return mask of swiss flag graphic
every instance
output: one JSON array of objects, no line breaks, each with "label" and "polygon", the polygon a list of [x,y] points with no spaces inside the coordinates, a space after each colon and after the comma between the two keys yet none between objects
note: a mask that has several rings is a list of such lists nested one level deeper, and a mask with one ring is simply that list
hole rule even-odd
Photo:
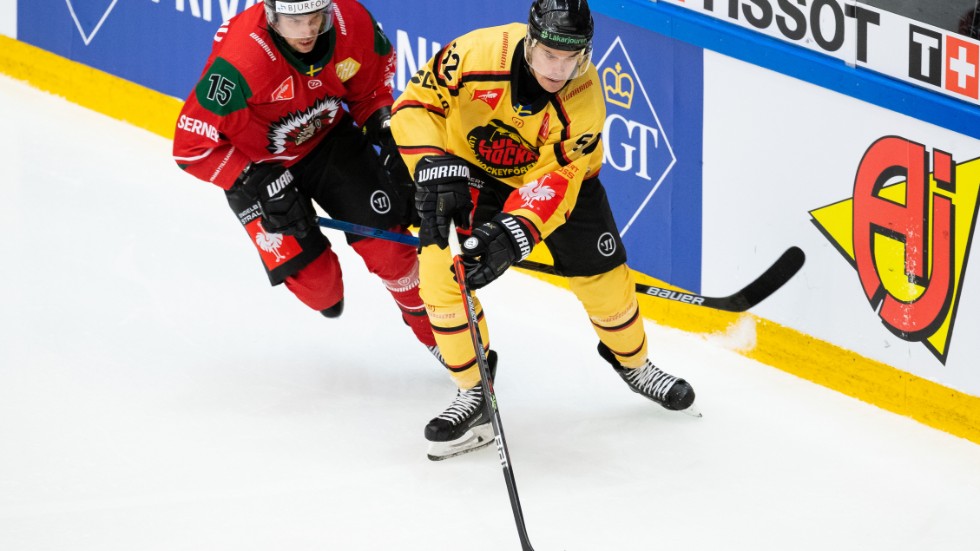
[{"label": "swiss flag graphic", "polygon": [[293,77],[290,76],[280,84],[278,88],[272,93],[272,101],[286,101],[294,98],[294,88]]},{"label": "swiss flag graphic", "polygon": [[948,35],[946,39],[946,71],[945,80],[947,89],[951,91],[978,100],[980,78],[977,73],[980,68],[980,46],[970,42]]}]

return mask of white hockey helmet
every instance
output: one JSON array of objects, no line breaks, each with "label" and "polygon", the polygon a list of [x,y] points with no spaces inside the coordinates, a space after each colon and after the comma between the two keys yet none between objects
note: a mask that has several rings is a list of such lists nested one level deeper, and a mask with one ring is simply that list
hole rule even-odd
[{"label": "white hockey helmet", "polygon": [[327,32],[333,25],[333,0],[264,0],[267,22],[271,30],[285,38],[296,39],[302,39],[311,38]]}]

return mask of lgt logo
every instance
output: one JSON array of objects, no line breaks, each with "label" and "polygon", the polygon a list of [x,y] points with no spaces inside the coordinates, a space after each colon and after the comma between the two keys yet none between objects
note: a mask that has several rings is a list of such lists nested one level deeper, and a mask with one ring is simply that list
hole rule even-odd
[{"label": "lgt logo", "polygon": [[603,164],[640,179],[631,178],[631,182],[643,187],[642,199],[636,205],[620,234],[625,235],[664,180],[676,162],[676,157],[657,114],[621,38],[617,37],[610,46],[597,64],[607,108],[607,114],[603,130],[604,147]]}]

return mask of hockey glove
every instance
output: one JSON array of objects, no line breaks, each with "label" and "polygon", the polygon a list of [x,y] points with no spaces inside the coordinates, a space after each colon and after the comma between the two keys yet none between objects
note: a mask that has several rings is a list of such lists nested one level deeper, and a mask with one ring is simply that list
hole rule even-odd
[{"label": "hockey glove", "polygon": [[513,264],[527,257],[538,240],[539,236],[533,225],[523,218],[514,216],[508,213],[499,213],[490,221],[474,228],[471,235],[461,245],[467,287],[471,290],[480,289],[499,277]]},{"label": "hockey glove", "polygon": [[415,206],[421,217],[421,222],[419,235],[423,246],[429,243],[435,243],[444,250],[448,245],[449,227],[450,221],[454,221],[458,228],[470,228],[470,216],[473,206],[469,188],[469,166],[461,159],[453,155],[424,156],[416,166],[415,177],[417,188],[415,196]]},{"label": "hockey glove", "polygon": [[386,177],[397,195],[397,203],[401,211],[401,223],[405,226],[420,226],[420,218],[414,204],[415,186],[406,166],[399,152],[390,128],[390,107],[382,107],[373,113],[364,124],[364,133],[370,142],[379,147],[379,160]]},{"label": "hockey glove", "polygon": [[304,237],[317,225],[316,214],[309,199],[303,196],[295,186],[292,172],[284,166],[277,164],[253,164],[248,167],[238,179],[247,198],[257,202],[260,207],[264,230],[268,232]]}]

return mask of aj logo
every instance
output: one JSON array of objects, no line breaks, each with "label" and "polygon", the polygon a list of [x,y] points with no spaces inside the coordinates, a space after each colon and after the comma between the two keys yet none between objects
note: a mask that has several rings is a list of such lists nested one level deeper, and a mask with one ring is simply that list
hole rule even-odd
[{"label": "aj logo", "polygon": [[[104,10],[100,11],[96,8],[91,7],[91,1],[86,1],[80,3],[82,13],[80,15],[76,10],[72,0],[65,0],[70,14],[86,46],[90,44],[104,23],[118,1],[119,0],[112,0]],[[91,28],[92,31],[86,32],[85,28]],[[74,0],[77,4],[79,0]]]},{"label": "aj logo", "polygon": [[857,171],[852,198],[811,211],[812,220],[856,270],[866,298],[887,329],[903,340],[922,343],[945,365],[977,212],[980,189],[980,158],[956,165],[950,153],[934,149],[930,155],[925,146],[896,136],[879,138],[867,149]]}]

